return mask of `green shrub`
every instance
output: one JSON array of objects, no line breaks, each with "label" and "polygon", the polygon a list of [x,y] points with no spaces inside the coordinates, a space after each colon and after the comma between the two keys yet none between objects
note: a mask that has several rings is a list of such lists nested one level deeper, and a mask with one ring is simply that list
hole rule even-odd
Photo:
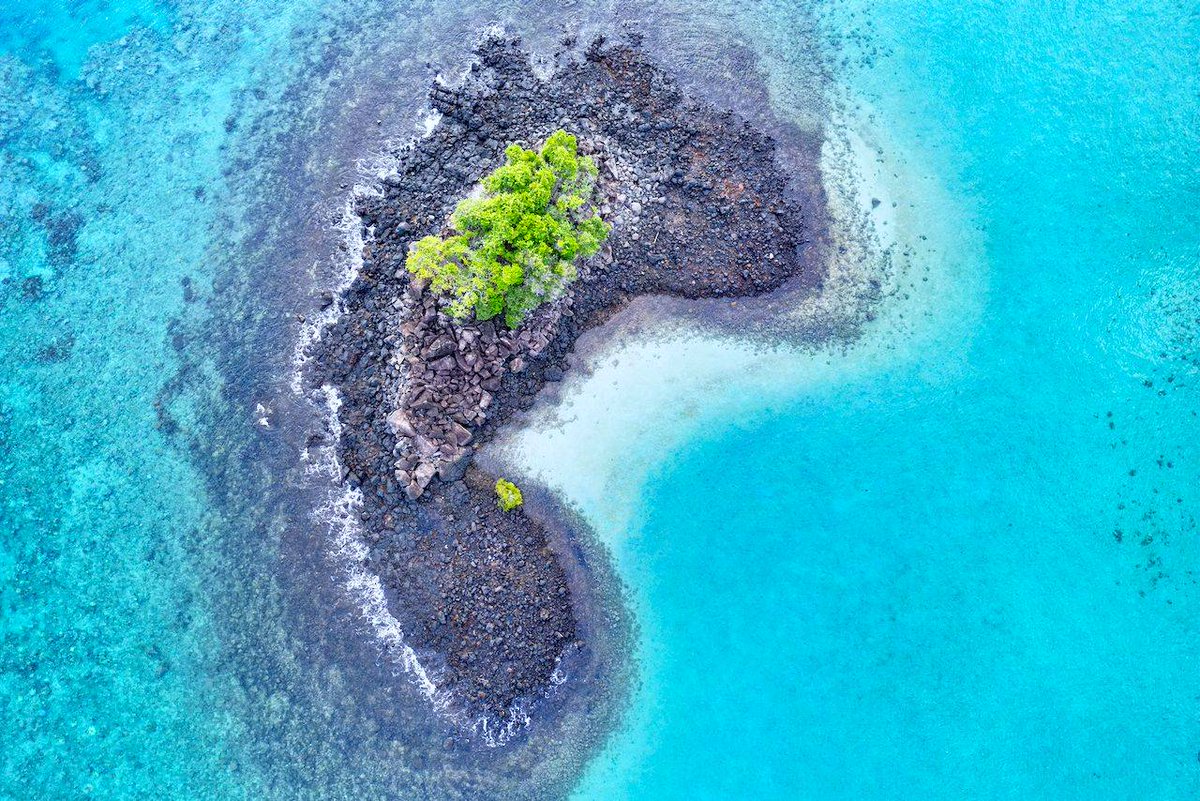
[{"label": "green shrub", "polygon": [[496,483],[495,488],[499,501],[500,509],[507,512],[523,504],[523,498],[520,489],[513,483],[503,478],[499,478]]},{"label": "green shrub", "polygon": [[590,206],[598,170],[592,158],[578,155],[576,137],[558,129],[537,152],[512,143],[505,149],[506,162],[482,180],[482,197],[460,200],[449,221],[454,234],[444,238],[434,235],[419,240],[409,252],[405,267],[416,277],[428,280],[433,291],[450,296],[449,313],[461,319],[473,314],[481,321],[503,315],[504,324],[514,328],[539,304],[555,298],[577,275],[576,260],[594,255],[609,234],[609,227]]}]

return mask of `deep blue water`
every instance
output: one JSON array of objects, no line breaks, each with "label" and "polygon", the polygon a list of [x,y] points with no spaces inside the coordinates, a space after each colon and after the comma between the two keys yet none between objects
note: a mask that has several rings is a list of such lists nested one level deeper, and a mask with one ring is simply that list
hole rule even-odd
[{"label": "deep blue water", "polygon": [[[428,79],[461,63],[463,45],[487,23],[504,21],[542,47],[567,28],[612,29],[625,20],[647,31],[647,46],[687,79],[736,97],[738,82],[765,80],[778,115],[868,140],[888,201],[874,213],[902,231],[878,322],[847,348],[747,355],[748,368],[704,385],[627,375],[621,393],[655,398],[656,416],[590,418],[605,440],[561,440],[565,496],[579,504],[611,552],[641,634],[634,658],[641,679],[624,724],[586,771],[576,798],[1044,798],[1182,799],[1200,796],[1200,662],[1195,513],[1200,475],[1200,84],[1200,17],[1189,3],[780,3],[715,5],[352,3],[121,3],[0,4],[0,539],[0,798],[511,798],[566,795],[585,753],[536,731],[502,754],[451,754],[412,680],[369,643],[372,632],[341,588],[326,531],[297,508],[317,480],[297,465],[307,413],[287,389],[292,342],[339,266],[333,221],[363,156],[414,132]],[[715,373],[723,352],[696,345],[671,367],[682,377]],[[761,74],[738,75],[731,53],[750,51]],[[658,437],[623,438],[649,425]]]}]

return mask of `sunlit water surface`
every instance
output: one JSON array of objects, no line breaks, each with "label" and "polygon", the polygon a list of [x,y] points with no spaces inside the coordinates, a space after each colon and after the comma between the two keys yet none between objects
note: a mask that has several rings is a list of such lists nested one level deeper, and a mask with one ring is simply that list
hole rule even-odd
[{"label": "sunlit water surface", "polygon": [[447,732],[401,665],[376,649],[321,522],[297,511],[320,478],[296,463],[312,421],[289,389],[293,341],[343,267],[334,221],[367,156],[416,132],[428,80],[460,65],[464,46],[488,23],[506,23],[545,50],[565,30],[615,30],[624,20],[645,31],[650,52],[731,104],[764,79],[776,113],[806,127],[829,125],[829,181],[873,220],[890,292],[858,342],[815,350],[701,336],[621,342],[595,353],[592,378],[569,385],[561,420],[514,437],[514,461],[583,509],[628,589],[640,682],[622,726],[583,777],[576,798],[1190,798],[1200,793],[1195,510],[1200,298],[1195,11],[1182,4],[821,3],[756,5],[484,4],[155,2],[0,5],[0,607],[0,798],[512,798],[567,795],[588,754],[565,733],[534,732],[501,754],[460,753],[442,746]]}]

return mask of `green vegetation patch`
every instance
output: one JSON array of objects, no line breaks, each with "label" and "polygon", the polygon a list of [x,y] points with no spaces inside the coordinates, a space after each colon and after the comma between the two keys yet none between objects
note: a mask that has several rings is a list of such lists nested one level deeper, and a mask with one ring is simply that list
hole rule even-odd
[{"label": "green vegetation patch", "polygon": [[449,313],[461,319],[472,315],[482,321],[501,316],[508,327],[517,327],[534,308],[556,297],[577,277],[577,260],[593,255],[608,236],[609,228],[591,206],[598,169],[592,157],[578,155],[576,137],[559,129],[536,152],[511,143],[505,150],[506,162],[482,180],[482,196],[460,200],[450,219],[451,236],[425,236],[411,248],[405,264],[410,274],[429,281],[432,290],[451,298]]},{"label": "green vegetation patch", "polygon": [[513,483],[503,478],[499,478],[496,483],[495,488],[499,501],[500,508],[505,512],[509,511],[523,504],[523,498],[520,489]]}]

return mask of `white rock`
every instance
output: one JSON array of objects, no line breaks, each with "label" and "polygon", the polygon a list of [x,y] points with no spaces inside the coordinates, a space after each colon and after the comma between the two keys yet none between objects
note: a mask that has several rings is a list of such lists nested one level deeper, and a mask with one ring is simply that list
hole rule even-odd
[{"label": "white rock", "polygon": [[386,423],[391,433],[398,436],[415,437],[416,431],[402,409],[397,409],[388,415],[386,419]]}]

